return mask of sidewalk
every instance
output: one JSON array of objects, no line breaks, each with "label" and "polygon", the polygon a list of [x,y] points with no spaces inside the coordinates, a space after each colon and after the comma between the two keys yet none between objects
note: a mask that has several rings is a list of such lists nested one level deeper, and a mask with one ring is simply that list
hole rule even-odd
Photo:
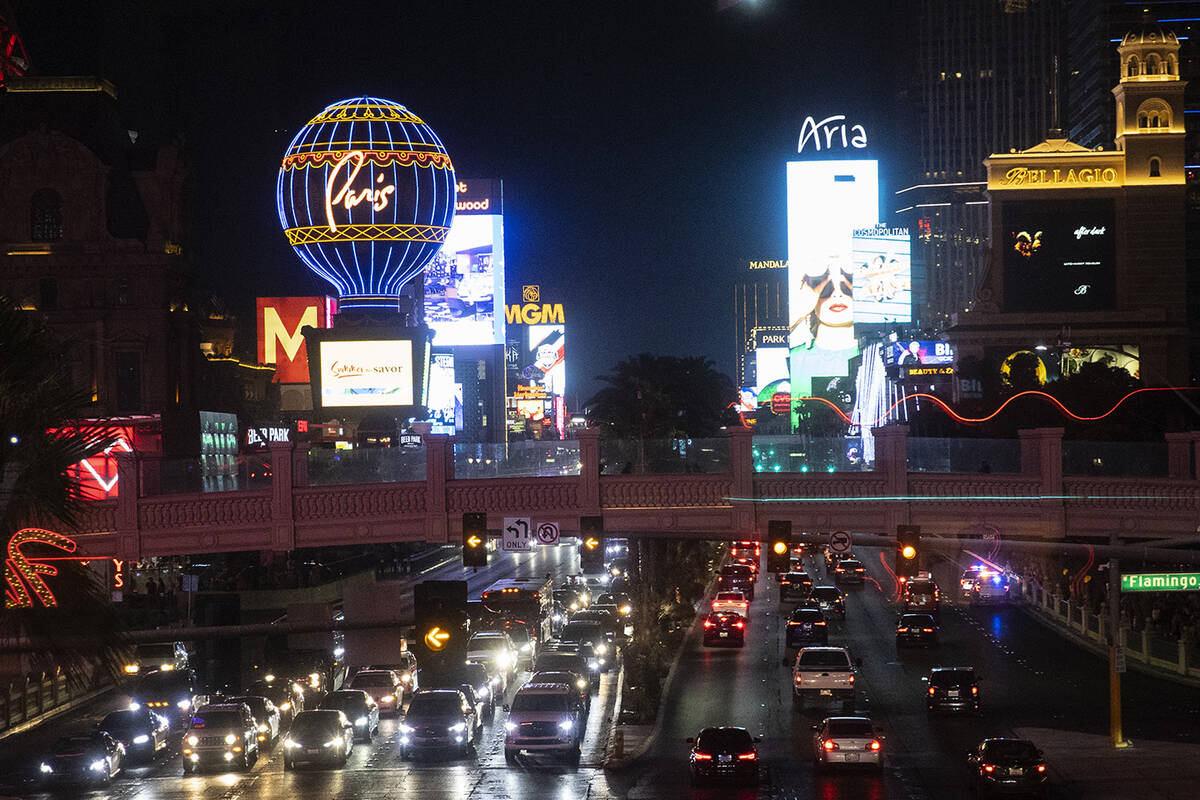
[{"label": "sidewalk", "polygon": [[1043,752],[1058,796],[1085,798],[1089,800],[1192,800],[1200,783],[1200,745],[1147,740],[1134,742],[1132,746],[1118,750],[1111,747],[1108,736],[1045,728],[1017,728],[1014,735],[1033,741]]}]

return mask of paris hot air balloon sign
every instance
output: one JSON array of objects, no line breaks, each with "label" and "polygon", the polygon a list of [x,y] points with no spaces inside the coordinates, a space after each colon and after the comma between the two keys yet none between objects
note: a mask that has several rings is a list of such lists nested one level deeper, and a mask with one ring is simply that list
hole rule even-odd
[{"label": "paris hot air balloon sign", "polygon": [[419,275],[444,243],[454,215],[456,192],[455,172],[448,152],[432,128],[401,104],[385,99],[365,96],[341,100],[328,106],[298,131],[284,156],[277,180],[277,211],[289,243],[309,269],[335,287],[339,297],[339,313],[359,309],[396,309],[401,287]]}]

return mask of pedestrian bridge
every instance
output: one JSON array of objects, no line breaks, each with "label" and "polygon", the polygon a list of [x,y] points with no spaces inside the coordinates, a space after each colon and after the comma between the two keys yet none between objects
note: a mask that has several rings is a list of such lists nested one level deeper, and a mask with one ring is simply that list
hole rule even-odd
[{"label": "pedestrian bridge", "polygon": [[456,444],[450,437],[430,436],[415,450],[312,451],[304,444],[275,444],[258,464],[270,467],[264,477],[213,485],[205,479],[179,486],[177,466],[138,454],[118,453],[119,498],[90,503],[76,533],[82,554],[137,560],[145,557],[406,541],[453,542],[459,539],[463,512],[486,511],[490,529],[499,531],[504,517],[529,517],[535,522],[558,522],[566,535],[578,531],[580,516],[603,515],[606,533],[619,536],[687,536],[717,539],[761,538],[769,519],[791,520],[795,531],[894,534],[896,524],[917,524],[930,535],[1108,542],[1114,533],[1127,541],[1194,535],[1200,522],[1200,483],[1197,479],[1198,432],[1171,433],[1158,445],[1064,441],[1062,428],[1023,430],[1018,441],[910,439],[906,426],[874,428],[875,461],[867,466],[842,441],[758,436],[739,428],[718,439],[675,443],[601,441],[596,431],[582,431],[577,440],[514,446]]}]

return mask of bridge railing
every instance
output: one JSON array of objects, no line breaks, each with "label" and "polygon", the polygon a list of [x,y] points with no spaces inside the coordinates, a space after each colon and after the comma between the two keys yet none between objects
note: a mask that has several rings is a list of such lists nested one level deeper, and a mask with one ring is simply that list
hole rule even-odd
[{"label": "bridge railing", "polygon": [[1167,478],[1169,463],[1169,442],[1120,442],[1077,440],[1063,440],[1063,474],[1068,475],[1090,475]]},{"label": "bridge railing", "polygon": [[454,474],[455,479],[534,477],[577,476],[581,469],[579,442],[575,440],[532,440],[528,441],[515,441],[507,444],[455,442],[453,446]]},{"label": "bridge railing", "polygon": [[730,468],[730,452],[728,437],[717,438],[653,440],[621,439],[601,439],[600,447],[601,474],[676,474],[728,472]]}]

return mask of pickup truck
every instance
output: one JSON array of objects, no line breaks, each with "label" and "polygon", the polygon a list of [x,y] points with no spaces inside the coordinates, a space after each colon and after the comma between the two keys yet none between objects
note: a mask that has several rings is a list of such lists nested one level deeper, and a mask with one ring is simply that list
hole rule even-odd
[{"label": "pickup truck", "polygon": [[792,666],[793,678],[793,703],[803,708],[809,700],[832,703],[839,700],[843,710],[853,709],[856,697],[856,667],[862,660],[853,660],[846,649],[841,647],[815,646],[802,648],[797,654],[794,663],[785,658],[783,664]]}]

